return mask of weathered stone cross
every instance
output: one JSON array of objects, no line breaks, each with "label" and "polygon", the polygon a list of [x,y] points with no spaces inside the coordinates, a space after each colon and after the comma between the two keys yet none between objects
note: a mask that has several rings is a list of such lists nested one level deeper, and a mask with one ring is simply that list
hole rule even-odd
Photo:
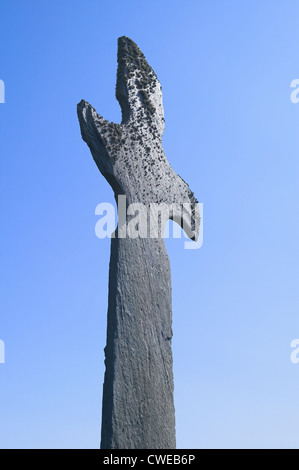
[{"label": "weathered stone cross", "polygon": [[[105,363],[106,367],[103,392],[101,448],[142,449],[160,449],[175,448],[175,417],[173,397],[173,365],[171,345],[172,330],[171,281],[169,261],[163,238],[121,238],[120,217],[118,227],[111,241],[111,250],[109,282],[107,342],[105,350]],[[119,195],[125,195],[127,206],[133,203],[143,203],[147,208],[152,203],[178,204],[191,203],[190,217],[169,215],[182,226],[190,238],[197,240],[199,224],[196,200],[188,185],[174,172],[167,160],[162,145],[164,123],[161,86],[155,74],[137,45],[126,36],[118,39],[118,63],[116,95],[122,110],[122,123],[118,124],[104,120],[89,103],[82,100],[77,107],[82,137],[87,144],[100,171],[112,187],[117,201]]]}]

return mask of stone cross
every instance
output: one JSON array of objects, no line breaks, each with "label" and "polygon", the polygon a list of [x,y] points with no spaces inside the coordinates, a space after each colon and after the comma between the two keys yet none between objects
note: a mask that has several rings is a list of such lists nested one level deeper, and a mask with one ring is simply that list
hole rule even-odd
[{"label": "stone cross", "polygon": [[[176,447],[172,348],[171,350],[172,326],[171,285],[170,264],[162,235],[155,237],[144,237],[129,238],[124,236],[123,228],[131,216],[121,222],[119,214],[118,228],[111,240],[108,310],[107,343],[105,349],[105,374],[103,390],[101,449],[170,449]],[[156,75],[135,43],[127,37],[119,37],[118,42],[118,63],[116,93],[122,112],[122,123],[118,124],[104,120],[91,105],[83,100],[78,104],[77,109],[82,137],[89,147],[96,165],[113,189],[117,201],[119,196],[126,196],[126,207],[133,203],[143,203],[148,209],[152,203],[168,205],[186,203],[190,204],[189,218],[182,212],[179,217],[170,211],[169,216],[180,224],[191,239],[197,240],[199,227],[199,215],[197,209],[197,201],[186,182],[174,172],[165,155],[162,145],[164,122],[161,87]]]}]

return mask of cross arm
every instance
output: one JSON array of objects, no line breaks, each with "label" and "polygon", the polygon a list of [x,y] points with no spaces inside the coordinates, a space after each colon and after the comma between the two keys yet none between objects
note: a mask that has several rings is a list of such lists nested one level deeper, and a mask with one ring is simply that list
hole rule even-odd
[{"label": "cross arm", "polygon": [[101,172],[106,178],[113,174],[113,169],[114,163],[117,158],[118,153],[121,146],[122,134],[122,130],[121,125],[103,119],[90,104],[83,100],[81,100],[77,107],[77,111],[82,138],[86,142],[89,147],[95,162]]}]

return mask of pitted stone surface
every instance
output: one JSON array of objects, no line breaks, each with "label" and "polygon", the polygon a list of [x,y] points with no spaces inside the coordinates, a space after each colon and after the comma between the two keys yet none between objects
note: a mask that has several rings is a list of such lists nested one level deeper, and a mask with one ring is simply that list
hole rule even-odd
[{"label": "pitted stone surface", "polygon": [[[170,265],[163,238],[118,238],[116,230],[116,238],[111,238],[111,251],[109,277],[107,344],[105,348],[105,362],[106,368],[103,392],[102,427],[101,448],[139,449],[160,449],[175,448],[175,418],[173,398],[173,368],[171,344],[172,332],[171,286]],[[82,100],[77,107],[82,137],[89,147],[96,164],[113,189],[117,200],[117,195],[126,195],[127,205],[138,202],[149,207],[150,203],[192,203],[192,216],[188,226],[188,220],[184,227],[189,237],[196,240],[198,233],[198,215],[194,208],[197,201],[186,182],[173,171],[165,155],[162,145],[162,137],[164,129],[164,116],[161,87],[156,75],[135,43],[125,36],[118,39],[118,65],[116,95],[122,109],[122,123],[117,124],[104,120],[89,103]],[[184,218],[176,221],[182,225]]]}]

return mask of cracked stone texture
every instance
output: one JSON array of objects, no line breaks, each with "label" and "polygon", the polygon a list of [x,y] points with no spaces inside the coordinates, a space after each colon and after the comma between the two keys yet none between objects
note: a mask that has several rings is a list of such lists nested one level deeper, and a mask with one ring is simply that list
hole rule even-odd
[{"label": "cracked stone texture", "polygon": [[[119,222],[115,237],[111,239],[111,250],[109,276],[107,343],[105,350],[105,373],[103,394],[101,449],[172,449],[176,447],[175,432],[175,414],[173,398],[173,365],[171,343],[172,331],[171,282],[170,265],[163,238],[119,238],[122,228]],[[161,85],[138,46],[129,37],[119,37],[118,42],[118,63],[116,95],[122,110],[122,123],[118,124],[104,120],[89,103],[83,100],[78,104],[77,109],[82,137],[89,147],[96,164],[113,189],[117,201],[118,195],[125,195],[129,204],[139,202],[149,207],[149,203],[191,203],[190,218],[169,216],[181,225],[191,239],[197,240],[199,227],[199,215],[195,209],[197,201],[186,182],[174,172],[166,158],[162,145],[162,137],[164,129],[164,116]]]}]

